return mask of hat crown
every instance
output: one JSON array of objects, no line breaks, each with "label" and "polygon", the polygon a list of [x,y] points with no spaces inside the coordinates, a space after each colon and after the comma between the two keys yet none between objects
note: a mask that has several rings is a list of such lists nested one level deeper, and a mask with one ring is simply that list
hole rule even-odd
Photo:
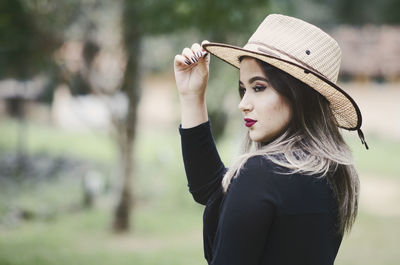
[{"label": "hat crown", "polygon": [[259,53],[272,53],[284,60],[300,65],[306,69],[318,73],[330,81],[336,83],[339,73],[341,58],[341,51],[337,42],[330,36],[319,28],[300,19],[279,14],[270,14],[264,20],[250,38],[244,48],[252,50]]}]

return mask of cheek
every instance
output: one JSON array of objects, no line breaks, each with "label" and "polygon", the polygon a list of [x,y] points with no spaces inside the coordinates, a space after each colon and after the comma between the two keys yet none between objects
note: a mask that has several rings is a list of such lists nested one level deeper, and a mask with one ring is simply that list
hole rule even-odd
[{"label": "cheek", "polygon": [[282,102],[279,107],[279,110],[276,111],[279,111],[281,113],[281,117],[283,125],[284,126],[286,126],[290,121],[292,116],[292,112],[291,108],[289,104],[285,102]]},{"label": "cheek", "polygon": [[288,123],[291,118],[291,109],[290,105],[287,100],[286,100],[280,96],[274,95],[273,96],[266,98],[265,99],[262,103],[260,110],[261,110],[266,121],[273,121],[279,123]]},{"label": "cheek", "polygon": [[290,112],[291,114],[289,103],[288,105],[285,101],[281,101],[277,104],[276,109],[276,110],[282,113],[282,115],[286,117],[290,115]]},{"label": "cheek", "polygon": [[285,110],[283,103],[280,99],[279,97],[274,94],[272,94],[265,98],[264,99],[261,103],[261,108],[260,108],[265,115],[269,119],[273,118],[276,114],[281,112]]}]

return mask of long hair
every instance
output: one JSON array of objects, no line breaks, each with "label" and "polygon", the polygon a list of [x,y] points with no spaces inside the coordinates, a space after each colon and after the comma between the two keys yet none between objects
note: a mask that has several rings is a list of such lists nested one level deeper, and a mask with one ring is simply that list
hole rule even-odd
[{"label": "long hair", "polygon": [[269,143],[254,142],[250,139],[248,130],[243,142],[241,154],[224,175],[222,183],[224,193],[226,193],[233,177],[236,178],[246,161],[251,157],[261,155],[279,165],[289,169],[289,174],[300,173],[307,175],[315,175],[319,177],[326,177],[331,187],[338,206],[338,232],[342,234],[350,232],[352,226],[356,218],[358,210],[359,182],[358,175],[355,169],[351,151],[349,147],[345,142],[340,132],[335,118],[329,106],[329,101],[314,89],[283,71],[272,66],[260,60],[256,59],[271,83],[272,88],[288,99],[293,110],[292,117],[284,131]]}]

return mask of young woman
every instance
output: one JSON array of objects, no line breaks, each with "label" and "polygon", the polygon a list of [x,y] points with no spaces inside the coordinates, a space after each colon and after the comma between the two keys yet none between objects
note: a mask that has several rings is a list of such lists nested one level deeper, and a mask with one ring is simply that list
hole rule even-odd
[{"label": "young woman", "polygon": [[[351,151],[343,139],[338,128],[357,130],[363,144],[368,148],[361,130],[361,113],[353,99],[336,85],[340,64],[340,49],[335,40],[315,26],[296,18],[275,14],[267,16],[243,48],[225,44],[203,41],[202,46],[196,43],[176,56],[174,64],[176,81],[181,105],[181,122],[179,126],[184,164],[190,192],[198,203],[205,205],[203,233],[205,257],[210,265],[258,265],[263,264],[294,265],[318,265],[333,264],[345,232],[349,232],[356,218],[359,192],[359,179],[353,163]],[[205,94],[209,71],[210,53],[238,68],[240,72],[239,93],[241,100],[238,106],[244,117],[244,125],[248,127],[243,153],[229,168],[225,167],[219,156],[211,131],[206,108]]]}]

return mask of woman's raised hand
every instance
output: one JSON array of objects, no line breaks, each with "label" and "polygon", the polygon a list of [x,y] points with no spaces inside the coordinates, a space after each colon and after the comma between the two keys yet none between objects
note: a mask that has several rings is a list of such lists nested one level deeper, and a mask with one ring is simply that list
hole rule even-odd
[{"label": "woman's raised hand", "polygon": [[[174,66],[175,78],[179,94],[182,97],[188,96],[189,97],[204,96],[208,80],[209,72],[209,67],[210,57],[209,53],[204,50],[198,43],[194,43],[190,48],[184,48],[181,54],[176,54],[174,61]],[[208,43],[205,39],[201,44]]]}]

